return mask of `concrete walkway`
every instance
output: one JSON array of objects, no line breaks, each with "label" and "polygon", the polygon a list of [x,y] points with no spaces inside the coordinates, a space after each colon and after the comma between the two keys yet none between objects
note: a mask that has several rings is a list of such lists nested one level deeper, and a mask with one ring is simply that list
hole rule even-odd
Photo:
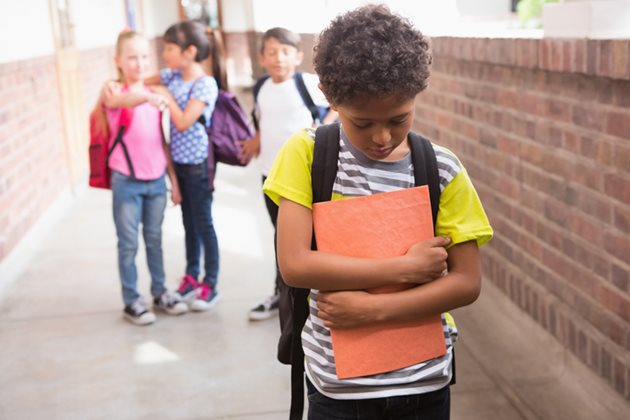
[{"label": "concrete walkway", "polygon": [[[192,313],[176,318],[159,314],[156,324],[146,327],[133,326],[123,320],[116,261],[116,242],[111,212],[111,193],[92,189],[81,189],[53,224],[40,228],[0,269],[0,343],[0,419],[217,419],[286,420],[289,403],[289,369],[275,361],[278,326],[277,319],[250,324],[246,312],[271,291],[273,275],[272,232],[262,199],[258,164],[245,168],[220,167],[215,198],[215,218],[220,243],[222,268],[219,285],[223,298],[214,312]],[[479,302],[453,312],[462,335],[457,346],[458,383],[453,389],[452,419],[457,420],[553,420],[619,420],[629,418],[630,405],[562,348],[552,338],[486,282]],[[184,268],[183,232],[178,208],[168,207],[164,228],[164,253],[169,287],[174,287]],[[139,254],[140,290],[147,295],[149,288],[144,253]],[[7,266],[25,260],[23,271]]]}]

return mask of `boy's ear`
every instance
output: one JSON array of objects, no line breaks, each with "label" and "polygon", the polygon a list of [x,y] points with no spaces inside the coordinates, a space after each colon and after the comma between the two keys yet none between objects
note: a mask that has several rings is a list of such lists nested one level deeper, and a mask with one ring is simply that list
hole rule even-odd
[{"label": "boy's ear", "polygon": [[321,82],[319,82],[318,85],[319,89],[321,90],[329,104],[331,109],[335,111],[337,111],[337,105],[333,102],[331,100],[325,89]]}]

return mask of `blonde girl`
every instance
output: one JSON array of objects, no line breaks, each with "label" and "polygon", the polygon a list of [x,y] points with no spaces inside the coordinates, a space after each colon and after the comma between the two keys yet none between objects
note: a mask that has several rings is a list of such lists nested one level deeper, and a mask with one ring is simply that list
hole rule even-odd
[{"label": "blonde girl", "polygon": [[125,125],[123,140],[125,147],[116,147],[111,153],[108,166],[112,169],[113,214],[118,240],[118,263],[124,307],[124,318],[137,325],[152,324],[157,318],[138,291],[135,259],[138,249],[139,228],[141,224],[151,281],[151,294],[153,298],[153,308],[171,315],[179,315],[188,311],[188,307],[177,295],[166,289],[162,249],[162,225],[166,203],[167,186],[164,174],[168,173],[171,185],[171,199],[174,204],[179,204],[181,200],[180,190],[173,168],[168,147],[162,139],[160,108],[166,107],[167,99],[146,87],[144,82],[149,66],[149,44],[146,38],[134,31],[124,31],[117,38],[115,61],[119,75],[118,83],[110,84],[102,90],[97,105],[102,111],[104,129],[109,129],[111,145],[120,125]]}]

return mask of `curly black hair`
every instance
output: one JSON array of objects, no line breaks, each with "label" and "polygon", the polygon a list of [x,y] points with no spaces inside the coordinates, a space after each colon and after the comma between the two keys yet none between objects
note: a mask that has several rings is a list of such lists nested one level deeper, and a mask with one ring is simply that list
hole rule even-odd
[{"label": "curly black hair", "polygon": [[412,98],[427,87],[431,60],[428,40],[412,24],[408,19],[394,13],[385,5],[370,4],[345,13],[334,19],[320,34],[314,49],[314,67],[329,101],[338,105],[371,97],[383,97],[396,94],[402,98]]}]

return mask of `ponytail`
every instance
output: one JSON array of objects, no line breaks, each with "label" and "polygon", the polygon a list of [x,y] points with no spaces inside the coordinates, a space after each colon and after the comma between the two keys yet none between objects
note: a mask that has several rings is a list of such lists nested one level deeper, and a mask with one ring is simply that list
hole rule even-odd
[{"label": "ponytail", "polygon": [[226,65],[225,60],[225,53],[223,40],[221,32],[217,29],[206,27],[206,33],[209,41],[211,53],[207,63],[207,72],[216,79],[219,89],[227,91],[229,90],[228,86]]}]

